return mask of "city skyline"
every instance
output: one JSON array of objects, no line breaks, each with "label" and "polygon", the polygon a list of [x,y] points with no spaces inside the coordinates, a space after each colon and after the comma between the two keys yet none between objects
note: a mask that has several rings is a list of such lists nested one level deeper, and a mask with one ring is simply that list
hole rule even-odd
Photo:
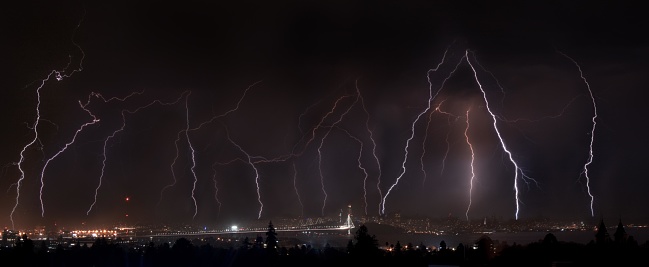
[{"label": "city skyline", "polygon": [[134,223],[157,221],[200,223],[292,216],[331,216],[351,205],[356,216],[382,216],[396,212],[416,216],[444,217],[450,214],[467,220],[495,216],[506,218],[614,218],[647,222],[647,177],[641,168],[647,159],[642,91],[648,85],[643,62],[649,53],[646,37],[636,34],[647,28],[637,9],[624,2],[609,6],[585,2],[555,4],[525,3],[463,5],[414,1],[399,4],[390,2],[247,4],[191,2],[180,5],[149,2],[100,4],[69,1],[61,4],[31,3],[12,7],[6,24],[2,88],[3,123],[0,187],[5,189],[0,207],[3,226],[93,223],[128,220]]}]

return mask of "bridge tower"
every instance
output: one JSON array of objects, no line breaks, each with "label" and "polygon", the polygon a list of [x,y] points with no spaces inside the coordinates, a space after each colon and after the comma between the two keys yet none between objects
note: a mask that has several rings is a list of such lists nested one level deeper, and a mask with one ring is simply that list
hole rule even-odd
[{"label": "bridge tower", "polygon": [[344,225],[348,230],[348,235],[351,235],[351,229],[355,227],[354,226],[353,222],[351,218],[352,214],[351,205],[348,205],[348,215],[346,221]]}]

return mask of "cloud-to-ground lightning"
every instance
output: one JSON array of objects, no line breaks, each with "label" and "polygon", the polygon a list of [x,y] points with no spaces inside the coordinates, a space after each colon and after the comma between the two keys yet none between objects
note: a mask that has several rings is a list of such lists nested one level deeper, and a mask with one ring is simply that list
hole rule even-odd
[{"label": "cloud-to-ground lightning", "polygon": [[331,124],[322,138],[319,146],[317,150],[318,154],[318,167],[322,191],[324,195],[323,203],[322,208],[322,214],[323,216],[326,205],[328,195],[325,188],[324,181],[324,177],[321,166],[322,164],[322,148],[324,144],[325,140],[328,136],[333,128],[338,125],[354,106],[358,101],[359,99],[358,94],[353,103],[340,115],[339,119]]},{"label": "cloud-to-ground lightning", "polygon": [[300,205],[301,209],[301,216],[299,217],[303,217],[304,215],[304,206],[301,199],[297,185],[297,173],[298,175],[297,169],[295,163],[292,164],[293,170],[293,185],[295,193],[296,193],[297,199]]},{"label": "cloud-to-ground lightning", "polygon": [[174,143],[176,154],[170,165],[170,168],[172,176],[173,182],[163,187],[160,194],[160,198],[158,204],[162,201],[162,197],[165,190],[175,185],[177,182],[175,171],[174,167],[177,161],[179,156],[179,152],[178,143],[180,140],[181,133],[184,131],[181,131],[177,133],[177,137]]},{"label": "cloud-to-ground lightning", "polygon": [[591,216],[594,216],[594,207],[593,209],[594,201],[594,197],[591,191],[590,184],[590,178],[588,175],[588,167],[593,161],[594,156],[593,151],[594,138],[596,127],[596,120],[598,116],[597,112],[597,108],[596,101],[589,83],[585,77],[581,68],[579,64],[571,57],[562,52],[558,51],[561,55],[572,61],[578,69],[581,78],[584,82],[589,93],[592,102],[593,108],[593,115],[591,119],[592,123],[592,127],[590,133],[590,139],[588,159],[584,165],[581,174],[586,178],[586,182],[587,192],[590,198],[590,204]]},{"label": "cloud-to-ground lightning", "polygon": [[192,165],[190,169],[194,179],[192,187],[191,195],[194,205],[194,209],[195,209],[194,213],[193,218],[195,218],[198,212],[198,208],[197,201],[195,197],[195,191],[198,180],[195,170],[196,166],[195,150],[191,142],[189,135],[189,107],[188,102],[189,96],[191,92],[187,95],[185,103],[186,115],[186,123],[187,129],[184,131],[187,143],[191,151],[191,155]]},{"label": "cloud-to-ground lightning", "polygon": [[38,124],[40,120],[40,106],[41,104],[40,91],[44,85],[51,77],[54,73],[58,73],[57,71],[53,71],[43,80],[42,80],[41,84],[36,90],[37,99],[36,110],[36,116],[35,121],[32,127],[33,132],[34,136],[32,140],[26,145],[22,149],[20,153],[20,158],[17,164],[19,170],[21,174],[16,184],[16,202],[10,214],[10,219],[12,223],[12,228],[15,227],[14,224],[13,215],[19,203],[20,193],[21,184],[25,178],[25,172],[23,169],[22,164],[25,159],[24,152],[30,147],[38,140]]},{"label": "cloud-to-ground lightning", "polygon": [[[272,163],[283,162],[293,158],[301,156],[305,152],[307,147],[315,140],[316,133],[319,129],[333,126],[342,120],[345,114],[347,114],[353,105],[350,105],[348,109],[339,117],[337,121],[331,125],[324,125],[326,120],[333,114],[335,113],[340,102],[352,96],[353,95],[343,95],[336,100],[333,106],[320,120],[316,125],[311,128],[308,135],[303,135],[297,143],[293,146],[292,150],[289,154],[280,156],[273,158],[269,158],[251,155],[247,152],[228,135],[228,140],[239,149],[242,153],[246,155],[246,159],[242,160],[251,166],[255,171],[255,178],[257,198],[260,208],[258,214],[258,218],[261,218],[264,206],[261,197],[259,182],[259,175],[256,164],[265,163]],[[324,187],[324,182],[322,177],[321,181],[322,189],[325,196],[323,203],[323,211],[326,204],[326,191]],[[218,116],[221,117],[237,109],[238,109],[238,103],[236,108],[231,110],[224,114]],[[200,126],[189,130],[198,130],[205,122]],[[209,122],[214,120],[217,118],[212,118]],[[174,184],[166,186],[168,187]],[[300,144],[302,145],[300,149]]]},{"label": "cloud-to-ground lightning", "polygon": [[[469,148],[471,155],[470,167],[471,175],[469,181],[469,200],[468,207],[465,214],[466,214],[467,221],[469,220],[468,215],[472,202],[472,198],[473,184],[475,176],[474,165],[475,155],[472,143],[470,141],[468,134],[470,124],[469,123],[469,115],[470,109],[467,109],[465,116],[465,128],[464,133],[465,141]],[[428,128],[430,124],[432,115],[436,113],[447,115],[448,121],[450,126],[450,119],[453,118],[456,120],[463,116],[456,115],[446,111],[442,110],[441,107],[447,99],[443,99],[429,114],[429,117],[427,127]],[[425,144],[426,137],[428,134],[427,130],[423,141],[421,161],[420,159],[422,172],[424,173],[424,178],[423,182],[425,183],[426,178],[426,174],[424,166]],[[444,163],[448,154],[449,150],[450,143],[448,138],[450,133],[450,128],[446,135],[446,140],[447,148],[445,153],[443,157],[442,166],[442,173],[444,168]]]},{"label": "cloud-to-ground lightning", "polygon": [[[242,147],[229,137],[228,138],[240,151],[246,155],[246,159],[236,159],[231,161],[240,160],[252,166],[255,170],[256,175],[255,179],[257,186],[257,191],[258,201],[260,205],[259,217],[260,219],[263,209],[263,204],[261,198],[259,183],[259,174],[256,168],[256,164],[265,163],[271,163],[284,162],[292,158],[296,158],[301,156],[316,138],[316,133],[321,129],[326,129],[326,132],[322,138],[318,150],[321,159],[321,149],[326,138],[333,127],[342,121],[345,116],[359,100],[358,94],[352,103],[340,115],[336,117],[336,121],[329,124],[325,123],[329,120],[337,110],[342,101],[355,95],[344,95],[338,98],[337,98],[332,107],[324,116],[322,116],[317,124],[311,128],[307,134],[303,134],[299,140],[295,144],[289,154],[283,155],[273,158],[268,158],[261,156],[257,156],[248,154],[243,147]],[[323,215],[326,206],[327,194],[324,184],[324,177],[320,170],[320,175],[321,189],[324,195],[322,210]],[[313,105],[309,107],[309,109],[313,107]]]},{"label": "cloud-to-ground lightning", "polygon": [[75,132],[71,140],[55,154],[46,160],[44,165],[41,171],[41,178],[40,176],[41,185],[39,193],[39,197],[41,206],[41,216],[44,217],[45,212],[45,208],[43,198],[43,192],[45,184],[44,181],[45,172],[51,161],[58,157],[62,153],[68,149],[76,140],[77,136],[87,127],[96,124],[101,120],[95,116],[87,107],[90,103],[93,97],[102,99],[106,103],[115,100],[124,101],[128,98],[134,95],[138,94],[142,94],[142,92],[134,92],[123,98],[113,97],[109,99],[104,98],[101,94],[93,92],[88,97],[88,99],[85,104],[80,101],[79,102],[80,107],[92,118],[92,120],[81,125]]},{"label": "cloud-to-ground lightning", "polygon": [[92,120],[83,124],[78,128],[70,141],[62,148],[56,153],[51,157],[47,159],[41,171],[41,175],[40,179],[41,183],[39,199],[41,204],[41,216],[44,217],[45,211],[43,199],[44,177],[47,167],[52,160],[56,158],[60,154],[64,152],[68,147],[74,143],[78,135],[84,128],[88,126],[93,125],[100,121],[93,113],[86,108],[87,104],[85,105],[79,101],[81,108],[89,114],[92,118]]},{"label": "cloud-to-ground lightning", "polygon": [[217,173],[216,169],[213,167],[217,164],[215,162],[213,165],[212,163],[213,176],[212,178],[215,192],[214,194],[214,198],[218,205],[218,211],[220,215],[222,204],[218,197],[219,188],[218,185],[217,178],[216,180]]},{"label": "cloud-to-ground lightning", "polygon": [[471,154],[471,160],[470,165],[471,175],[469,185],[469,201],[467,209],[465,214],[466,216],[467,221],[469,221],[469,217],[468,216],[472,203],[472,198],[473,186],[475,177],[474,164],[475,159],[475,155],[472,143],[470,141],[468,133],[470,125],[469,116],[470,109],[467,109],[466,114],[466,127],[464,133],[465,139],[466,137],[466,142],[470,150]]},{"label": "cloud-to-ground lightning", "polygon": [[[180,140],[181,133],[185,135],[187,140],[189,141],[189,132],[197,131],[202,129],[202,127],[213,122],[218,119],[226,116],[229,114],[238,110],[242,102],[245,98],[249,90],[256,85],[262,81],[257,81],[246,88],[236,104],[235,107],[221,114],[214,116],[195,127],[191,129],[188,124],[186,128],[182,130],[177,133],[177,137],[174,143],[176,152],[176,154],[170,166],[173,181],[169,184],[165,185],[160,192],[160,198],[158,202],[158,206],[161,202],[164,194],[164,192],[168,189],[176,185],[177,184],[177,180],[175,172],[175,165],[177,161],[179,156],[179,152],[178,143]],[[195,158],[192,152],[192,161],[195,166]],[[192,193],[192,199],[194,199],[194,195]],[[193,169],[191,173],[194,173]]]},{"label": "cloud-to-ground lightning", "polygon": [[[425,146],[428,135],[428,130],[430,127],[430,122],[431,124],[433,114],[438,113],[443,114],[449,116],[447,117],[449,127],[451,124],[450,119],[452,117],[459,118],[459,116],[450,113],[442,110],[441,111],[441,107],[447,99],[443,99],[429,114],[422,142],[422,154],[420,160],[421,169],[424,175],[423,176],[422,185],[425,184],[427,177],[427,173],[424,167],[424,158],[426,154],[426,150]],[[449,135],[450,135],[450,126],[446,135],[445,141],[446,143],[446,151],[443,157],[442,162],[441,169],[440,173],[443,174],[445,166],[445,162],[449,152],[450,148]]]},{"label": "cloud-to-ground lightning", "polygon": [[[446,134],[445,139],[446,147],[445,152],[442,159],[440,171],[440,175],[443,175],[444,173],[446,163],[447,157],[448,159],[448,154],[450,150],[450,143],[449,138],[451,130],[449,129]],[[450,125],[450,122],[449,123]]]},{"label": "cloud-to-ground lightning", "polygon": [[367,171],[365,167],[364,168],[361,159],[362,161],[362,158],[364,146],[363,142],[357,137],[353,135],[348,131],[345,129],[339,127],[335,127],[339,130],[342,131],[348,135],[348,136],[354,140],[359,143],[359,155],[357,159],[358,168],[362,171],[364,175],[363,180],[363,189],[364,193],[363,197],[364,203],[364,207],[365,215],[369,214],[368,213],[367,209],[368,205],[367,200],[367,190],[366,188],[367,180],[369,176]]},{"label": "cloud-to-ground lightning", "polygon": [[226,127],[226,134],[227,138],[232,144],[238,148],[240,152],[246,155],[247,161],[247,163],[251,166],[255,173],[255,182],[256,186],[257,200],[260,206],[258,214],[258,219],[260,219],[262,214],[264,205],[261,199],[261,195],[259,181],[259,173],[257,168],[254,162],[253,164],[252,158],[248,152],[247,152],[239,145],[231,139],[229,132]]},{"label": "cloud-to-ground lightning", "polygon": [[[379,195],[379,199],[382,199],[383,197],[382,191],[380,187],[382,174],[381,165],[380,161],[377,155],[376,149],[377,147],[376,142],[373,136],[373,132],[369,125],[370,115],[365,105],[364,99],[362,95],[358,86],[358,82],[357,79],[355,84],[358,96],[362,109],[366,116],[365,127],[369,135],[369,138],[372,143],[372,154],[375,160],[377,167],[378,174],[377,175],[377,182],[376,187],[378,191]],[[379,215],[381,210],[380,200],[379,203]],[[367,192],[366,188],[364,183],[365,195]],[[367,209],[366,212],[367,214]],[[367,203],[366,204],[367,207]]]},{"label": "cloud-to-ground lightning", "polygon": [[428,70],[428,75],[427,75],[429,86],[429,96],[426,108],[421,112],[417,116],[413,122],[411,126],[411,133],[410,137],[406,140],[406,144],[404,148],[404,159],[401,165],[401,172],[398,176],[393,184],[389,188],[383,197],[381,201],[381,213],[385,215],[385,205],[387,198],[391,192],[406,172],[406,168],[405,166],[408,159],[409,149],[409,143],[414,139],[415,133],[415,127],[420,118],[430,110],[432,102],[444,86],[446,82],[453,74],[457,69],[461,62],[461,60],[442,82],[440,87],[433,94],[433,85],[429,74],[436,72],[444,63],[448,52],[448,47],[444,53],[442,59],[435,68]]},{"label": "cloud-to-ground lightning", "polygon": [[497,124],[498,120],[497,116],[491,109],[487,96],[486,92],[483,86],[478,77],[478,73],[472,62],[470,58],[469,53],[474,54],[470,50],[466,50],[464,57],[471,68],[473,72],[475,80],[482,94],[488,111],[493,120],[493,126],[502,147],[506,154],[507,154],[510,161],[514,166],[514,185],[516,210],[515,215],[515,219],[518,219],[520,208],[521,202],[519,198],[519,190],[518,186],[519,174],[520,172],[520,177],[524,182],[526,178],[535,181],[525,174],[516,161],[513,156],[512,152],[508,149],[506,144],[501,134]]},{"label": "cloud-to-ground lightning", "polygon": [[[530,180],[536,182],[535,180],[526,175],[514,158],[511,152],[507,147],[498,127],[499,117],[492,111],[484,88],[478,77],[478,73],[474,65],[478,63],[476,59],[472,60],[469,56],[469,53],[473,54],[473,52],[466,50],[464,54],[455,67],[442,82],[441,85],[433,95],[432,84],[430,77],[431,73],[437,71],[444,62],[446,51],[442,60],[435,69],[428,70],[429,92],[429,99],[426,108],[416,117],[411,126],[411,135],[407,140],[404,149],[404,159],[401,165],[401,172],[394,183],[389,188],[383,198],[381,204],[381,213],[385,215],[385,208],[386,200],[390,193],[398,183],[405,173],[407,168],[405,166],[408,159],[409,145],[410,141],[414,138],[415,132],[415,126],[419,119],[431,109],[432,102],[437,95],[444,86],[446,82],[454,73],[462,62],[466,60],[473,72],[473,75],[476,81],[486,103],[487,109],[493,120],[493,126],[502,147],[508,156],[511,163],[515,166],[514,185],[516,208],[515,216],[517,220],[520,209],[521,200],[519,198],[518,180],[520,179],[526,183]],[[497,84],[501,90],[503,90],[501,85]],[[494,77],[492,73],[488,72],[492,77]]]},{"label": "cloud-to-ground lightning", "polygon": [[147,104],[132,110],[124,109],[121,113],[122,120],[122,124],[120,128],[116,130],[110,135],[104,139],[103,151],[102,156],[102,166],[100,175],[97,187],[95,189],[94,200],[85,214],[89,215],[95,205],[97,201],[98,193],[102,185],[103,177],[105,173],[106,162],[107,158],[107,150],[108,142],[118,134],[124,130],[126,126],[126,114],[134,114],[155,104],[164,105],[162,106],[172,105],[177,103],[189,92],[185,91],[178,98],[171,102],[163,102],[157,99]]},{"label": "cloud-to-ground lightning", "polygon": [[16,165],[21,173],[20,177],[16,183],[16,202],[10,214],[10,219],[13,227],[15,227],[13,215],[14,215],[15,211],[19,204],[20,192],[21,185],[25,177],[25,171],[22,165],[25,159],[25,154],[26,150],[39,140],[38,125],[41,120],[40,106],[41,104],[41,90],[50,79],[54,76],[58,82],[63,80],[63,79],[71,77],[75,73],[83,70],[83,61],[85,57],[85,52],[81,48],[74,40],[74,36],[83,21],[83,16],[75,28],[72,35],[71,42],[78,48],[81,53],[81,57],[77,68],[68,73],[67,73],[72,61],[72,57],[70,54],[68,64],[61,70],[52,70],[45,78],[41,80],[39,85],[36,90],[36,99],[37,103],[35,108],[36,114],[35,120],[31,128],[32,128],[34,136],[32,140],[28,144],[23,147],[20,153],[20,158]]}]

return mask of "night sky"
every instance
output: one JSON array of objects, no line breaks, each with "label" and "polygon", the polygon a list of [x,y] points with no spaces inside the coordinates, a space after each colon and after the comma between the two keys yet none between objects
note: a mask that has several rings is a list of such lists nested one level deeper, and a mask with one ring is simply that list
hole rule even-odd
[{"label": "night sky", "polygon": [[[584,220],[621,217],[626,222],[648,222],[647,130],[646,91],[649,80],[649,29],[644,9],[628,1],[484,1],[478,4],[460,1],[288,1],[273,2],[161,1],[29,1],[1,8],[0,97],[2,134],[0,140],[0,223],[7,227],[154,222],[174,222],[204,225],[283,216],[334,216],[351,204],[355,216],[401,213],[409,216],[456,217],[473,220],[494,216],[503,220],[541,217]],[[522,173],[518,172],[518,215],[514,183],[517,170],[498,139],[498,131]],[[471,152],[467,137],[473,149],[475,178],[471,184]],[[588,163],[592,140],[593,156],[584,176],[584,166]],[[490,111],[496,116],[497,132]]]}]

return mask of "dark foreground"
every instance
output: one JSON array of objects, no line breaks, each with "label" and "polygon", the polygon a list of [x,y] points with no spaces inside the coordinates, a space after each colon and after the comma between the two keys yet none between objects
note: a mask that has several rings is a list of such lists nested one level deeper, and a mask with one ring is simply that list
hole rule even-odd
[{"label": "dark foreground", "polygon": [[384,249],[379,248],[375,236],[370,234],[366,226],[361,226],[345,248],[326,246],[322,248],[314,248],[305,245],[289,247],[280,247],[274,228],[270,225],[265,239],[260,236],[255,240],[244,239],[238,247],[220,248],[209,244],[195,245],[187,238],[179,238],[173,244],[165,243],[158,245],[151,243],[147,246],[139,247],[128,247],[104,238],[99,238],[90,246],[82,245],[66,248],[60,246],[55,249],[48,249],[44,242],[39,244],[26,238],[16,242],[15,246],[0,249],[0,259],[11,266],[138,266],[147,267],[152,266],[306,266],[433,266],[437,265],[450,266],[649,266],[649,242],[639,245],[632,238],[623,240],[601,239],[584,244],[557,241],[553,234],[547,234],[543,240],[525,245],[505,245],[495,244],[487,235],[483,236],[473,244],[461,244],[454,248],[447,248],[443,242],[437,247],[428,247],[423,244],[393,244]]}]

